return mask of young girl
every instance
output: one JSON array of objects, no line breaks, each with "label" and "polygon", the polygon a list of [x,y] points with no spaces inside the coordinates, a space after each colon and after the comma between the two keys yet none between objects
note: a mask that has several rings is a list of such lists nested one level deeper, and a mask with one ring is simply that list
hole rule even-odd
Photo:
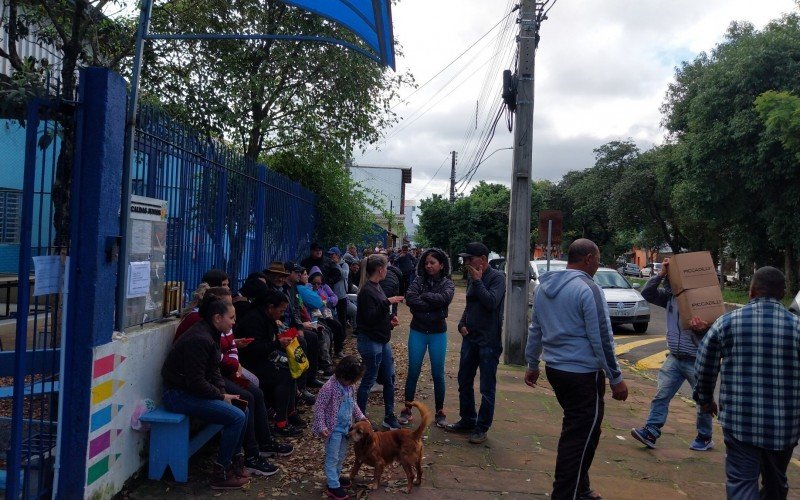
[{"label": "young girl", "polygon": [[314,409],[314,420],[312,432],[326,440],[324,467],[327,481],[326,495],[336,500],[350,499],[345,489],[351,486],[349,478],[340,477],[348,446],[346,437],[352,423],[366,418],[355,401],[355,386],[364,374],[365,368],[356,356],[345,356],[339,362],[334,371],[334,376],[329,379],[319,391]]}]

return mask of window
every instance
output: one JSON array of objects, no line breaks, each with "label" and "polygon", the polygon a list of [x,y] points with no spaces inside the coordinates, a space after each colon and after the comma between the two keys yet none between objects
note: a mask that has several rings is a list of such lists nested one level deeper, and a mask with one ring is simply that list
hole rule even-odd
[{"label": "window", "polygon": [[6,189],[0,188],[0,244],[19,244],[20,242],[22,191],[18,190]]}]

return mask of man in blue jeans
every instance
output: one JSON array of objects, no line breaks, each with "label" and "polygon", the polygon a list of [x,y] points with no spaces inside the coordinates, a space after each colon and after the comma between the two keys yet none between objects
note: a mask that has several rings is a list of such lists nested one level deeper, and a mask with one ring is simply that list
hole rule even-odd
[{"label": "man in blue jeans", "polygon": [[[709,324],[696,317],[691,320],[691,329],[681,329],[677,302],[666,279],[670,260],[666,257],[658,274],[649,279],[642,290],[642,295],[648,302],[666,309],[666,339],[669,352],[658,374],[657,381],[657,391],[651,403],[649,415],[644,427],[631,429],[631,435],[650,449],[655,448],[655,443],[661,435],[661,429],[666,422],[670,402],[686,380],[694,388],[696,381],[695,362],[700,335],[708,329]],[[702,413],[698,406],[696,423],[697,435],[689,448],[696,451],[706,451],[713,448],[711,415]],[[665,287],[659,288],[663,281]]]},{"label": "man in blue jeans", "polygon": [[[789,487],[785,471],[800,436],[800,392],[797,387],[800,376],[800,319],[788,311],[780,301],[784,297],[786,285],[783,273],[772,267],[762,267],[755,272],[751,282],[748,304],[717,319],[700,344],[696,361],[697,381],[693,397],[704,413],[717,414],[718,407],[713,398],[717,377],[721,377],[719,415],[726,446],[726,487],[728,499],[786,499]],[[763,486],[759,492],[759,474]]]},{"label": "man in blue jeans", "polygon": [[[464,253],[460,253],[468,276],[468,283],[466,297],[466,306],[458,325],[458,330],[462,337],[458,375],[460,420],[445,427],[446,431],[471,434],[469,441],[474,444],[483,443],[486,439],[486,434],[492,424],[495,401],[497,367],[502,349],[501,336],[503,317],[503,307],[505,292],[505,280],[503,274],[488,265],[488,248],[481,242],[472,242],[467,245]],[[480,368],[480,382],[481,404],[477,414],[475,408],[474,377]]]}]

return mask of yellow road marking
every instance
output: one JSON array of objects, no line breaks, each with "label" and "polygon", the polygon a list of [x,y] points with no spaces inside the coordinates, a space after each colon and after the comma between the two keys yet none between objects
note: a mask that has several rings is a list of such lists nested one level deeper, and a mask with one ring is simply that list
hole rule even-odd
[{"label": "yellow road marking", "polygon": [[799,467],[800,467],[800,460],[796,459],[797,458],[792,458],[791,461],[793,464]]},{"label": "yellow road marking", "polygon": [[617,345],[615,351],[618,356],[626,353],[635,348],[646,345],[658,342],[664,342],[664,337],[658,337],[654,338],[647,339],[626,343],[621,345]]},{"label": "yellow road marking", "polygon": [[664,361],[669,350],[664,350],[657,353],[647,357],[641,359],[635,364],[635,368],[644,370],[649,369],[656,369],[660,368]]}]

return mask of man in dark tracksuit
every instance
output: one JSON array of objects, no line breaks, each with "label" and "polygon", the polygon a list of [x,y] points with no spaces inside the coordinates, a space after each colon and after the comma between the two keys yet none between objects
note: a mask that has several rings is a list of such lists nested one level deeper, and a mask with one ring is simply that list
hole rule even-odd
[{"label": "man in dark tracksuit", "polygon": [[[460,421],[446,426],[446,431],[471,434],[469,441],[474,444],[483,443],[493,420],[496,386],[496,374],[502,347],[501,335],[503,318],[503,307],[505,292],[505,279],[502,273],[489,267],[488,262],[489,249],[479,241],[468,244],[464,253],[459,254],[462,258],[469,278],[466,297],[467,304],[458,325],[458,329],[462,336],[458,377],[459,393]],[[475,408],[474,377],[480,368],[480,382],[481,404],[477,414]]]}]

